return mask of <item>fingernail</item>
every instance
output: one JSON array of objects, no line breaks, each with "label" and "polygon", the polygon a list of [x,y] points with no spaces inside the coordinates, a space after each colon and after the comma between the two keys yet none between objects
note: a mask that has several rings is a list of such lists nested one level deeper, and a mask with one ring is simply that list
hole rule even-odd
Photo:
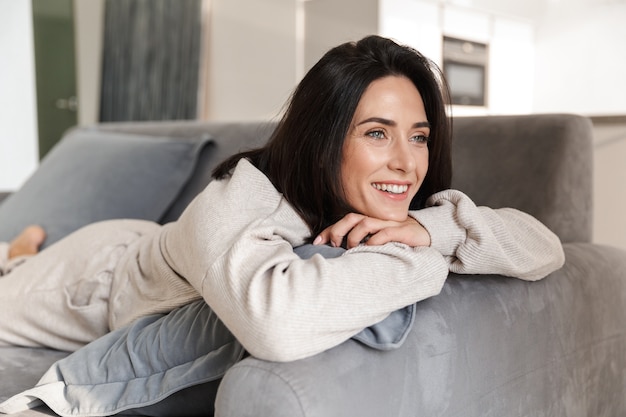
[{"label": "fingernail", "polygon": [[321,243],[322,241],[322,237],[319,235],[318,235],[313,242],[314,245],[317,245]]}]

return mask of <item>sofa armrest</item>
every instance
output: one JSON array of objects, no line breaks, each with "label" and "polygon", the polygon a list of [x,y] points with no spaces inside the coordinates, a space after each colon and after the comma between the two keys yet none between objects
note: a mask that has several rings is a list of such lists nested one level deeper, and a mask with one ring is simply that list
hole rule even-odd
[{"label": "sofa armrest", "polygon": [[529,282],[497,276],[450,276],[441,294],[417,304],[416,322],[405,344],[395,351],[379,352],[350,341],[319,355],[291,363],[269,363],[250,357],[231,368],[224,377],[217,396],[216,411],[219,417],[288,416],[326,417],[356,415],[361,417],[434,415],[475,417],[489,415],[507,416],[552,414],[557,415],[594,415],[600,410],[606,415],[626,415],[626,380],[623,374],[626,364],[626,251],[585,243],[565,244],[566,265],[540,282]]}]

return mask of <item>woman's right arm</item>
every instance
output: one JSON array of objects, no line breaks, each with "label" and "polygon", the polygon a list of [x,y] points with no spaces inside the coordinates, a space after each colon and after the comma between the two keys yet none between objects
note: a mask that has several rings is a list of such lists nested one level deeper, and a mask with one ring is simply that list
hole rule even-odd
[{"label": "woman's right arm", "polygon": [[302,220],[262,174],[246,162],[242,170],[240,165],[230,180],[213,183],[209,193],[195,200],[179,221],[165,228],[162,250],[171,267],[191,283],[249,352],[259,358],[277,361],[289,361],[310,356],[338,345],[363,329],[383,319],[392,311],[439,293],[448,273],[447,264],[439,252],[429,248],[412,248],[404,244],[391,243],[375,247],[359,246],[348,251],[338,258],[326,259],[318,254],[307,260],[300,259],[292,248],[304,243],[309,230]]},{"label": "woman's right arm", "polygon": [[293,251],[292,244],[283,235],[283,207],[279,207],[276,212],[241,233],[235,244],[212,264],[202,283],[202,296],[249,351],[257,357],[277,361],[290,361],[313,355],[340,344],[365,328],[382,320],[391,312],[439,293],[448,273],[447,263],[436,250],[429,248],[413,248],[392,242],[382,246],[360,246],[349,250],[337,258],[327,259],[317,255],[303,261]]}]

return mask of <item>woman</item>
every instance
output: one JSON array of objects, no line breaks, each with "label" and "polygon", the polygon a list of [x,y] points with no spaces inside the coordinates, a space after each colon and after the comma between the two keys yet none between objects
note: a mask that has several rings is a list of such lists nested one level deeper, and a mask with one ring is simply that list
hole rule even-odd
[{"label": "woman", "polygon": [[[262,359],[288,361],[310,356],[339,344],[394,311],[439,293],[449,271],[464,273],[496,273],[531,280],[539,279],[561,266],[564,258],[559,239],[531,216],[512,209],[479,208],[464,194],[449,189],[451,177],[450,130],[445,112],[446,86],[436,66],[417,52],[380,37],[370,36],[356,43],[343,44],[329,51],[306,75],[294,93],[282,119],[266,147],[232,156],[214,170],[215,180],[190,204],[178,221],[162,226],[138,220],[114,220],[87,226],[21,264],[1,279],[0,343],[73,350],[110,331],[151,313],[170,311],[202,297],[249,352]],[[341,246],[348,249],[341,257],[327,259],[318,255],[302,260],[293,249],[311,241],[315,245]]]}]

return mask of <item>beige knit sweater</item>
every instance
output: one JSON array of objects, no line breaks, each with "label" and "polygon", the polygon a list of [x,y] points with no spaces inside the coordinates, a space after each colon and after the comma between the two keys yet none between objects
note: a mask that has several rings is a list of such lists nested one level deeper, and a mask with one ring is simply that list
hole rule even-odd
[{"label": "beige knit sweater", "polygon": [[288,361],[316,354],[339,344],[368,326],[380,321],[393,311],[439,293],[450,270],[459,273],[495,273],[532,280],[541,278],[563,265],[564,257],[559,239],[533,217],[512,209],[493,210],[477,206],[461,192],[451,190],[438,193],[428,201],[432,207],[411,213],[430,233],[433,246],[413,248],[393,242],[382,246],[361,246],[347,251],[339,258],[327,259],[317,255],[307,260],[300,259],[292,249],[302,244],[310,233],[306,225],[265,176],[246,160],[241,160],[230,179],[212,182],[189,206],[178,221],[165,226],[156,234],[137,245],[117,268],[111,304],[113,328],[126,324],[137,316],[187,303],[200,294],[251,354],[265,360]]},{"label": "beige knit sweater", "polygon": [[[292,249],[304,243],[310,232],[306,225],[265,176],[246,160],[241,160],[230,179],[214,181],[191,203],[179,220],[161,227],[142,221],[111,221],[85,235],[90,241],[112,239],[101,231],[135,229],[143,231],[126,246],[114,269],[109,302],[109,329],[115,329],[130,323],[135,318],[157,312],[164,313],[202,297],[252,355],[266,360],[289,361],[312,355],[338,345],[363,329],[382,320],[391,312],[439,293],[449,271],[472,274],[494,273],[532,280],[541,278],[563,265],[564,257],[558,238],[533,217],[515,210],[478,207],[461,192],[450,190],[436,194],[428,202],[430,207],[411,213],[431,234],[431,247],[412,248],[402,244],[390,243],[380,246],[360,246],[347,251],[338,258],[326,259],[319,255],[303,261]],[[109,265],[111,260],[105,257],[100,261]]]}]

